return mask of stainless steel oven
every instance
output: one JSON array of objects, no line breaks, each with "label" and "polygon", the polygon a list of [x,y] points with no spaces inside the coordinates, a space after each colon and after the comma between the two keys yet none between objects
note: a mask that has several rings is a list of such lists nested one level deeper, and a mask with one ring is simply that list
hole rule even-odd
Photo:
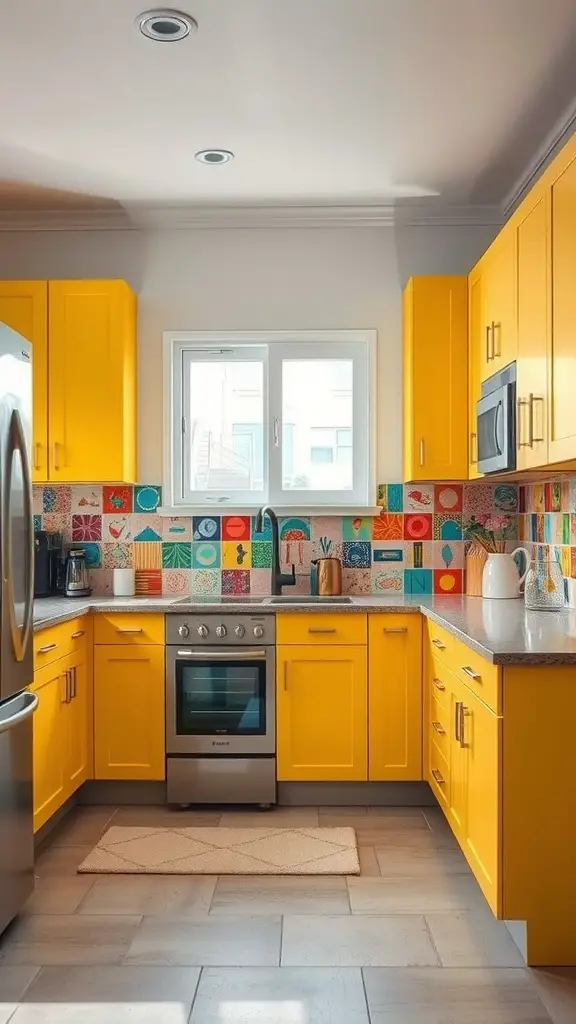
[{"label": "stainless steel oven", "polygon": [[483,473],[499,472],[516,469],[516,363],[512,363],[490,378],[482,384],[482,396],[477,405],[477,462],[478,470]]},{"label": "stainless steel oven", "polygon": [[274,803],[276,798],[275,660],[275,620],[273,615],[224,615],[211,613],[204,615],[168,615],[166,630],[166,720],[167,794],[169,803]]}]

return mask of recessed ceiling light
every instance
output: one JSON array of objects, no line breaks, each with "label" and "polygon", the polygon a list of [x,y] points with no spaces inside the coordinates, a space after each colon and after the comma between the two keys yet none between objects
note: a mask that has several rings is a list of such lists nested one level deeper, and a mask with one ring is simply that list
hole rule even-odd
[{"label": "recessed ceiling light", "polygon": [[159,9],[145,12],[137,16],[135,23],[139,30],[145,37],[157,41],[166,42],[179,41],[189,35],[191,31],[197,31],[198,25],[194,18],[182,12],[169,9]]},{"label": "recessed ceiling light", "polygon": [[223,164],[231,161],[234,159],[234,155],[231,151],[220,149],[208,149],[200,151],[195,154],[195,158],[200,162],[214,166]]}]

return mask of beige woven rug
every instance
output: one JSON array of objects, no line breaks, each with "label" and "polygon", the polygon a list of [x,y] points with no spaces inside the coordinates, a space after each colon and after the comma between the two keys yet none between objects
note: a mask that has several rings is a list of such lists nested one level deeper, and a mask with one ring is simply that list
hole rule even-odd
[{"label": "beige woven rug", "polygon": [[81,873],[173,874],[323,875],[328,874],[360,874],[360,869],[354,828],[257,828],[189,827],[180,828],[122,827],[112,826],[78,868]]}]

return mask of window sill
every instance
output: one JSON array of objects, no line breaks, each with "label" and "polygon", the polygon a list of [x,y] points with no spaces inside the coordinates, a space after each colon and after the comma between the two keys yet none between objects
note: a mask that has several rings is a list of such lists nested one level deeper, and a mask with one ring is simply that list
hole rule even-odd
[{"label": "window sill", "polygon": [[[320,516],[324,517],[355,516],[379,516],[383,510],[379,505],[368,505],[312,506],[303,504],[294,506],[288,505],[278,505],[272,507],[278,516]],[[156,509],[156,514],[165,517],[179,517],[221,515],[256,515],[261,506],[257,505],[229,505],[225,503],[212,503],[201,505],[164,506]]]}]

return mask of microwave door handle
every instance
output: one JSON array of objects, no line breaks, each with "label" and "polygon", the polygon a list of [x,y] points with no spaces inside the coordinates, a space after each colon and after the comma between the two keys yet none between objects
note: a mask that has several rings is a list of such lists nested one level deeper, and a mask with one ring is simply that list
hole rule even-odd
[{"label": "microwave door handle", "polygon": [[503,404],[501,399],[497,404],[495,409],[494,426],[494,441],[498,456],[502,456],[503,453],[499,441],[499,430],[500,414]]}]

